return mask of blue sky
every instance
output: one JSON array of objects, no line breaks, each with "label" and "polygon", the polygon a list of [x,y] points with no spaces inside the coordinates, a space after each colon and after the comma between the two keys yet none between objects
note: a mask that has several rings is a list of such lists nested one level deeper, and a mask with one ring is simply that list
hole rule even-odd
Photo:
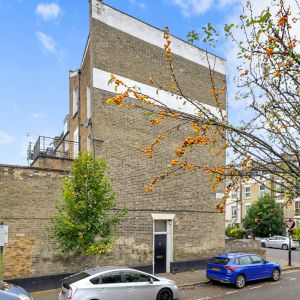
[{"label": "blue sky", "polygon": [[[53,137],[60,134],[63,129],[63,120],[68,111],[68,71],[79,68],[88,34],[88,0],[55,0],[51,1],[19,0],[0,0],[0,30],[1,42],[0,46],[1,60],[0,87],[0,164],[10,164],[27,165],[26,156],[26,151],[29,141],[34,141],[40,135]],[[161,28],[169,26],[172,34],[184,39],[188,31],[192,29],[198,30],[209,21],[219,27],[227,21],[238,8],[237,0],[109,0],[103,2],[155,26]],[[220,44],[215,53],[226,58],[226,52]]]}]

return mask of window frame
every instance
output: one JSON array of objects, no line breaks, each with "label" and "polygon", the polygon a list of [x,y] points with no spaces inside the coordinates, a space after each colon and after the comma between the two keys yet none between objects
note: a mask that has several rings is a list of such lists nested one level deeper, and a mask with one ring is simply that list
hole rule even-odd
[{"label": "window frame", "polygon": [[249,208],[251,207],[251,203],[248,203],[244,205],[245,209],[245,215],[249,214],[248,213]]},{"label": "window frame", "polygon": [[[264,196],[266,192],[266,186],[263,184],[259,184],[259,197],[264,197]],[[261,189],[263,186],[263,190]]]},{"label": "window frame", "polygon": [[236,218],[237,216],[237,210],[238,210],[236,206],[231,206],[231,216],[232,218]]},{"label": "window frame", "polygon": [[[295,202],[294,207],[294,212],[296,216],[299,216],[300,214],[300,199],[298,200],[299,199],[295,199],[294,204]],[[299,207],[296,207],[296,203],[297,205]]]},{"label": "window frame", "polygon": [[79,88],[78,84],[76,85],[75,86],[73,90],[72,97],[72,117],[73,117],[78,113],[79,99]]},{"label": "window frame", "polygon": [[[247,199],[251,198],[251,185],[246,185],[245,187],[244,185],[245,191],[245,198]],[[247,193],[247,189],[249,188],[249,193]],[[249,196],[246,195],[249,194]]]},{"label": "window frame", "polygon": [[79,134],[78,127],[76,127],[73,133],[73,142],[74,140],[73,149],[73,157],[74,159],[78,156],[79,152]]}]

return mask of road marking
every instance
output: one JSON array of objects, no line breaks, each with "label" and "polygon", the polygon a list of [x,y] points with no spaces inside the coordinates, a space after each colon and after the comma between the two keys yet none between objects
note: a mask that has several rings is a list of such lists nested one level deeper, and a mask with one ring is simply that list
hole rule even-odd
[{"label": "road marking", "polygon": [[261,286],[258,286],[249,288],[250,289],[255,289],[263,287]]},{"label": "road marking", "polygon": [[290,279],[294,277],[286,277],[286,279]]},{"label": "road marking", "polygon": [[288,280],[292,280],[290,281],[295,280],[298,278],[291,278]]},{"label": "road marking", "polygon": [[30,293],[34,295],[39,294],[44,294],[49,292],[58,291],[58,292],[62,289],[48,289],[50,290],[46,290],[34,292]]},{"label": "road marking", "polygon": [[275,282],[270,284],[272,284],[273,285],[281,283],[279,282]]},{"label": "road marking", "polygon": [[196,299],[197,300],[207,300],[212,298],[210,297],[206,296],[208,297]]},{"label": "road marking", "polygon": [[282,274],[287,274],[291,273],[300,272],[300,270],[293,270],[291,271],[283,271]]},{"label": "road marking", "polygon": [[238,291],[233,291],[225,293],[226,295],[229,294],[238,293]]}]

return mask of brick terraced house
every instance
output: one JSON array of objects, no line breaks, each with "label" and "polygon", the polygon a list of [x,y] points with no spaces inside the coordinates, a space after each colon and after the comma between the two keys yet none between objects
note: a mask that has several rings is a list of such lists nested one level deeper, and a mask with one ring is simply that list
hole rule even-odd
[{"label": "brick terraced house", "polygon": [[[207,175],[202,172],[188,172],[166,179],[152,193],[146,193],[144,188],[154,176],[159,175],[175,153],[176,146],[190,129],[190,125],[180,130],[173,131],[172,136],[162,144],[155,159],[146,159],[141,150],[152,142],[156,137],[158,132],[147,119],[144,111],[139,109],[127,110],[106,103],[106,99],[115,95],[114,86],[107,84],[112,73],[129,85],[140,87],[145,94],[154,94],[162,100],[177,102],[169,93],[156,93],[157,88],[148,82],[151,77],[168,86],[170,82],[170,75],[165,60],[163,31],[125,14],[97,0],[90,0],[90,31],[80,69],[69,73],[70,87],[70,110],[65,122],[64,132],[49,143],[42,136],[29,152],[29,157],[32,161],[31,167],[27,168],[8,166],[0,166],[0,186],[5,185],[0,190],[1,220],[9,225],[11,239],[15,243],[8,246],[7,255],[16,260],[15,250],[20,247],[26,267],[15,272],[11,261],[7,263],[6,276],[11,278],[37,276],[78,271],[86,267],[97,265],[125,265],[134,266],[156,273],[205,267],[205,260],[215,253],[224,250],[224,216],[215,210],[216,193],[211,190]],[[107,174],[117,195],[117,209],[128,208],[127,220],[121,224],[118,232],[119,238],[113,251],[104,257],[72,258],[60,253],[54,241],[49,238],[45,227],[52,215],[60,193],[59,181],[68,169],[73,158],[78,154],[91,150],[95,156],[107,159]],[[184,92],[190,99],[199,100],[210,108],[215,109],[209,93],[210,83],[208,60],[215,65],[214,75],[218,85],[223,86],[225,82],[225,61],[171,35],[174,68],[179,82]],[[212,164],[225,163],[225,156],[216,156],[213,150],[200,146],[190,151],[190,156],[195,162],[203,160]],[[173,108],[182,113],[193,113],[172,103]],[[175,122],[162,124],[163,129],[174,127]],[[18,207],[24,211],[10,211],[14,207]],[[224,110],[226,105],[224,98]]]}]

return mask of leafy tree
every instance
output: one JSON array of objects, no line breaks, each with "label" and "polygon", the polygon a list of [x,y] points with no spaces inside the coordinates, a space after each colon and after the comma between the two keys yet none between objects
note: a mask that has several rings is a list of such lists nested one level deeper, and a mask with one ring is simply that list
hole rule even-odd
[{"label": "leafy tree", "polygon": [[282,235],[285,233],[284,216],[283,211],[277,207],[274,198],[268,195],[263,196],[249,208],[247,214],[243,220],[244,228],[247,230],[251,230],[254,234],[256,236],[266,237],[270,235]]},{"label": "leafy tree", "polygon": [[[280,181],[283,191],[283,197],[288,203],[299,196],[300,160],[300,76],[299,31],[294,29],[299,23],[300,6],[297,0],[291,0],[293,6],[283,0],[270,0],[268,5],[262,8],[257,15],[252,6],[254,1],[247,1],[245,7],[241,7],[240,20],[232,24],[226,24],[221,37],[211,23],[203,28],[206,37],[200,42],[205,42],[210,46],[215,46],[216,41],[224,38],[229,40],[237,50],[236,61],[238,65],[233,85],[237,87],[237,95],[231,95],[227,102],[240,101],[247,108],[250,118],[239,123],[235,120],[231,120],[224,111],[227,85],[222,86],[214,69],[215,60],[207,53],[207,61],[209,65],[211,103],[215,106],[217,110],[211,110],[203,104],[208,99],[190,99],[188,93],[177,78],[175,62],[172,58],[172,37],[167,28],[164,32],[166,65],[170,71],[170,85],[161,87],[160,78],[149,78],[150,83],[159,90],[167,90],[177,97],[178,106],[187,105],[196,113],[192,115],[179,113],[155,97],[147,95],[138,87],[128,85],[112,75],[109,84],[114,84],[116,92],[120,86],[123,91],[114,97],[107,99],[107,103],[113,103],[121,107],[138,108],[149,111],[150,121],[154,127],[175,120],[174,131],[181,130],[184,138],[179,140],[165,172],[152,179],[145,191],[151,191],[156,188],[157,184],[168,176],[188,170],[201,170],[211,175],[213,189],[216,190],[219,185],[230,179],[230,185],[226,188],[224,197],[217,207],[219,211],[223,212],[230,190],[238,188],[239,181],[252,177],[259,182],[266,180]],[[194,163],[189,155],[191,147],[201,146],[202,151],[215,149],[215,156],[220,156],[227,152],[226,165],[222,162],[212,166],[205,161]],[[144,151],[148,159],[154,159],[161,142],[172,135],[172,131],[161,126],[161,130],[155,140]],[[187,36],[190,43],[198,43],[200,34],[192,30]],[[128,96],[137,100],[135,104],[127,101]],[[274,175],[271,179],[268,174]],[[254,176],[259,172],[260,176]]]},{"label": "leafy tree", "polygon": [[122,221],[126,213],[125,210],[114,212],[116,201],[116,196],[112,189],[112,187],[105,175],[106,163],[104,159],[95,159],[90,152],[81,155],[74,161],[70,175],[65,178],[63,196],[57,207],[50,229],[50,233],[58,242],[62,250],[66,252],[70,252],[83,253],[87,255],[94,254],[104,254],[113,246],[115,239],[116,226]]}]

